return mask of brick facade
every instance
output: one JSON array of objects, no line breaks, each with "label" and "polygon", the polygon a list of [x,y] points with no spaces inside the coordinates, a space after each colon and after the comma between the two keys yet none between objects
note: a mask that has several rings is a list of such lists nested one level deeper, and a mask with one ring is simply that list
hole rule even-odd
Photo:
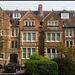
[{"label": "brick facade", "polygon": [[[3,54],[3,59],[0,60],[0,62],[2,65],[7,64],[11,62],[16,62],[16,59],[18,63],[22,65],[22,64],[26,63],[25,62],[28,58],[29,57],[28,54],[31,53],[30,55],[31,55],[33,51],[32,52],[33,48],[36,48],[36,52],[40,55],[42,55],[46,57],[47,57],[49,53],[50,53],[52,54],[48,56],[50,56],[50,58],[52,58],[56,57],[58,53],[57,52],[54,48],[54,46],[58,45],[63,44],[66,46],[66,42],[67,40],[69,41],[73,41],[73,47],[75,44],[75,27],[74,23],[75,24],[74,20],[75,16],[72,15],[75,14],[75,12],[73,11],[68,11],[64,10],[60,11],[53,11],[55,10],[50,11],[46,11],[42,10],[42,6],[40,3],[38,10],[39,11],[30,11],[32,10],[27,11],[13,10],[14,11],[10,10],[4,10],[0,9],[0,20],[2,20],[2,23],[0,27],[0,30],[3,30],[4,32],[4,47],[2,52]],[[61,15],[61,13],[65,13],[68,12],[70,14],[69,19],[61,19],[60,13]],[[65,37],[66,33],[66,29],[72,29],[73,35],[73,37]],[[48,28],[48,21],[57,21],[58,25],[59,26],[49,26]],[[34,21],[34,26],[25,26],[26,21],[32,21],[30,22]],[[13,18],[13,13],[20,13],[21,15],[21,17],[19,18]],[[31,34],[35,33],[36,35],[36,39],[34,42],[32,39],[33,39],[33,35]],[[58,43],[57,39],[57,37],[58,39],[57,34],[60,33],[60,40]],[[47,41],[47,36],[49,32],[50,34],[50,36],[48,38],[50,37],[50,41]],[[23,41],[23,33],[25,33],[26,41]],[[32,41],[28,41],[29,34],[31,35],[29,39],[31,39],[31,40]],[[23,49],[25,49],[24,52],[25,50],[25,54],[24,56]],[[55,41],[53,41],[53,37],[55,37]],[[51,51],[49,52],[48,53],[48,48]],[[30,52],[28,52],[28,49],[30,49]],[[62,22],[66,21],[65,22],[65,23]],[[15,59],[14,57],[15,54]],[[52,52],[54,53],[52,53],[50,52]],[[12,44],[13,43],[15,44]],[[23,58],[24,57],[26,58]]]}]

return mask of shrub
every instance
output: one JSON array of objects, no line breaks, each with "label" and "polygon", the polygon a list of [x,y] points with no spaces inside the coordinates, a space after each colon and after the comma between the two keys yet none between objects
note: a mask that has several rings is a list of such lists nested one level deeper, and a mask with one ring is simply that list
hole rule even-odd
[{"label": "shrub", "polygon": [[58,74],[58,66],[56,62],[52,61],[38,60],[28,60],[25,62],[25,66],[26,74],[33,74],[37,73],[46,74]]},{"label": "shrub", "polygon": [[30,56],[30,60],[39,60],[39,56],[38,53],[33,53],[31,57]]},{"label": "shrub", "polygon": [[50,60],[48,58],[44,57],[41,55],[39,57],[40,60]]},{"label": "shrub", "polygon": [[61,74],[75,74],[75,62],[67,60],[68,59],[62,58],[54,58],[56,59],[52,59],[56,62],[57,62],[58,66],[58,73]]}]

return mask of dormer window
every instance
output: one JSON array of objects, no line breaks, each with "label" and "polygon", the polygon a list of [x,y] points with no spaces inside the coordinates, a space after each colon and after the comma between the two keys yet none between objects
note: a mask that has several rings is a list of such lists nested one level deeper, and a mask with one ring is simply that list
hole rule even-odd
[{"label": "dormer window", "polygon": [[61,13],[61,19],[69,19],[69,13]]},{"label": "dormer window", "polygon": [[34,23],[36,21],[32,20],[26,20],[24,21],[25,25],[23,26],[30,27],[34,27],[35,26]]},{"label": "dormer window", "polygon": [[13,18],[21,18],[21,14],[19,13],[13,13]]}]

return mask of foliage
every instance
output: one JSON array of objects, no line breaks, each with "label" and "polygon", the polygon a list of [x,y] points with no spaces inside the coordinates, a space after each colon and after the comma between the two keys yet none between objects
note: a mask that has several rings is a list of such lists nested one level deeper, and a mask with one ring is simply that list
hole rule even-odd
[{"label": "foliage", "polygon": [[38,53],[33,53],[31,57],[30,56],[30,60],[39,60],[39,56]]},{"label": "foliage", "polygon": [[38,73],[45,74],[58,74],[58,67],[57,63],[53,61],[41,60],[28,60],[25,62],[25,66],[26,74],[37,74],[35,73],[40,74]]},{"label": "foliage", "polygon": [[70,75],[75,74],[75,62],[74,61],[70,61],[65,58],[54,58],[53,61],[55,61],[58,65],[58,74],[72,74]]},{"label": "foliage", "polygon": [[44,57],[41,55],[39,57],[40,60],[49,60],[50,61],[48,58]]},{"label": "foliage", "polygon": [[63,53],[68,60],[75,60],[75,47],[66,47],[63,45],[58,45],[54,47],[59,51],[61,51],[61,53]]}]

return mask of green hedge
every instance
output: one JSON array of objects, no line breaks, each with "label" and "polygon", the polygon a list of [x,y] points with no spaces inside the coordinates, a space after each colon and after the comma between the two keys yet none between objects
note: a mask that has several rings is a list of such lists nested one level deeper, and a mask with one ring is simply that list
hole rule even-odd
[{"label": "green hedge", "polygon": [[72,74],[70,75],[75,74],[75,62],[67,60],[68,59],[62,58],[56,58],[52,60],[55,61],[58,65],[58,73],[61,74]]},{"label": "green hedge", "polygon": [[45,74],[58,74],[58,67],[57,63],[53,61],[39,60],[28,60],[25,62],[25,66],[26,74],[34,74],[38,73]]},{"label": "green hedge", "polygon": [[31,57],[30,56],[30,60],[50,60],[48,58],[44,57],[41,55],[39,57],[38,53],[33,53]]},{"label": "green hedge", "polygon": [[39,57],[39,60],[49,60],[49,61],[51,60],[47,58],[42,56],[41,54]]},{"label": "green hedge", "polygon": [[30,60],[39,60],[39,56],[38,53],[33,53],[31,57],[30,56]]}]

